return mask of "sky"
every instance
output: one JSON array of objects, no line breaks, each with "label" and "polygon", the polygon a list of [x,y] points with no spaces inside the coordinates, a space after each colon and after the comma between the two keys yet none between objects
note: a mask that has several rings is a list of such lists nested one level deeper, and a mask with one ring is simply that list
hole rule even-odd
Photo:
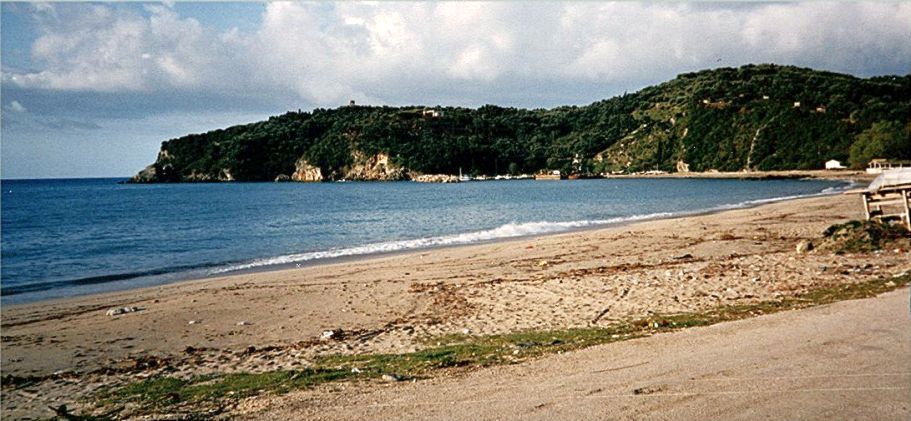
[{"label": "sky", "polygon": [[587,104],[668,80],[683,72],[753,63],[780,63],[863,76],[911,73],[911,2],[811,2],[798,3],[580,2],[481,2],[55,3],[0,3],[0,71],[0,178],[122,177],[131,175],[154,161],[162,140],[259,120],[291,110],[336,107],[355,99],[358,104],[476,106],[487,104],[532,108]]}]

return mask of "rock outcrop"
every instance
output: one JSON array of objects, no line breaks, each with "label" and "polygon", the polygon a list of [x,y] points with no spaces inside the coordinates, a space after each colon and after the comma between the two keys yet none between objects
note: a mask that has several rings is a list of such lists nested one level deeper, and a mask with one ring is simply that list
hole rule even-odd
[{"label": "rock outcrop", "polygon": [[234,181],[234,178],[231,173],[230,169],[221,169],[217,175],[214,175],[206,173],[193,171],[182,180],[188,182],[211,182],[230,181]]},{"label": "rock outcrop", "polygon": [[323,180],[322,172],[320,168],[312,165],[303,157],[299,158],[295,164],[295,171],[291,176],[291,180],[299,182],[317,182]]},{"label": "rock outcrop", "polygon": [[402,167],[395,164],[386,153],[379,153],[373,156],[366,156],[358,151],[352,152],[352,157],[355,164],[350,167],[345,173],[344,178],[349,180],[360,181],[391,181],[404,180],[408,179],[408,172]]},{"label": "rock outcrop", "polygon": [[146,167],[128,181],[134,183],[150,183],[176,181],[183,181],[176,177],[171,162],[171,157],[167,149],[162,149],[159,152],[156,162]]},{"label": "rock outcrop", "polygon": [[678,160],[676,167],[677,172],[682,173],[686,173],[690,172],[689,165],[690,164],[688,164],[682,160]]},{"label": "rock outcrop", "polygon": [[159,181],[157,175],[157,171],[156,164],[151,164],[146,167],[128,180],[131,183],[150,183]]}]

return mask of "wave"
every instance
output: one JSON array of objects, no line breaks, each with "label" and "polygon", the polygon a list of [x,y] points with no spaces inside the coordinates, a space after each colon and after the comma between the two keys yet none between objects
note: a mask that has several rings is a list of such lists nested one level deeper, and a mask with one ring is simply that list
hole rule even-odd
[{"label": "wave", "polygon": [[852,187],[857,183],[847,183],[843,186],[830,187],[816,193],[750,200],[706,209],[680,212],[663,212],[595,220],[585,220],[558,222],[543,221],[519,223],[509,223],[490,229],[450,235],[404,240],[380,242],[351,247],[284,255],[254,260],[246,263],[231,265],[209,270],[209,275],[215,275],[274,266],[297,264],[318,260],[355,256],[379,254],[436,247],[464,245],[514,238],[558,233],[581,229],[654,219],[684,216],[716,211],[743,208],[780,201],[836,194]]},{"label": "wave", "polygon": [[662,212],[649,214],[605,219],[558,222],[545,221],[521,223],[508,223],[492,229],[442,236],[414,239],[373,243],[354,247],[285,255],[257,260],[243,264],[233,265],[209,271],[211,275],[270,266],[283,265],[306,262],[314,260],[394,252],[435,247],[462,245],[512,238],[558,233],[583,228],[627,222],[661,218],[673,216],[673,213]]}]

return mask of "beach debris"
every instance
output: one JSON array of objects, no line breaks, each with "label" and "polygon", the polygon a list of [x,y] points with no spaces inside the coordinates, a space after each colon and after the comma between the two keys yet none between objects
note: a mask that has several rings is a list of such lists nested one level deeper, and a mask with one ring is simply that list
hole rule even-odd
[{"label": "beach debris", "polygon": [[401,376],[396,374],[384,374],[381,379],[387,382],[399,382],[405,379]]},{"label": "beach debris", "polygon": [[320,336],[320,340],[337,340],[342,338],[345,332],[341,329],[333,329],[329,330],[324,330]]},{"label": "beach debris", "polygon": [[128,368],[138,371],[143,370],[159,368],[167,365],[168,361],[162,358],[149,355],[142,355],[140,356],[130,356],[126,362]]},{"label": "beach debris", "polygon": [[[64,404],[55,407],[51,405],[47,407],[57,415],[54,419],[72,420],[93,419],[95,418],[93,416],[92,418],[81,416],[75,413]],[[118,406],[99,416],[99,419],[113,419],[115,414],[121,411],[124,407]]]},{"label": "beach debris", "polygon": [[469,328],[465,328],[463,329],[462,330],[462,334],[467,335],[471,334],[471,330]]},{"label": "beach debris", "polygon": [[649,386],[638,388],[633,390],[633,395],[645,395],[657,393],[661,392],[665,389],[663,385],[652,385],[654,386]]},{"label": "beach debris", "polygon": [[356,367],[353,367],[351,370],[352,373],[357,374],[361,373],[362,371],[362,370]]},{"label": "beach debris", "polygon": [[198,320],[190,320],[188,323],[188,325],[194,325],[200,323]]},{"label": "beach debris", "polygon": [[812,242],[808,240],[803,240],[799,242],[798,243],[796,247],[796,252],[799,253],[805,253],[810,251],[813,250],[814,246]]},{"label": "beach debris", "polygon": [[542,260],[538,262],[538,266],[540,267],[544,267],[548,265],[550,263],[546,260]]},{"label": "beach debris", "polygon": [[240,321],[235,324],[238,326],[247,326],[252,325],[252,322],[246,321]]},{"label": "beach debris", "polygon": [[876,253],[885,250],[893,250],[897,248],[906,248],[911,247],[911,233],[901,225],[884,223],[877,221],[849,221],[842,224],[832,225],[823,232],[824,239],[819,248],[820,250],[829,251],[835,254],[856,253]]},{"label": "beach debris", "polygon": [[128,313],[137,312],[142,310],[141,308],[133,306],[128,306],[126,307],[114,308],[107,310],[106,315],[109,316],[116,316]]}]

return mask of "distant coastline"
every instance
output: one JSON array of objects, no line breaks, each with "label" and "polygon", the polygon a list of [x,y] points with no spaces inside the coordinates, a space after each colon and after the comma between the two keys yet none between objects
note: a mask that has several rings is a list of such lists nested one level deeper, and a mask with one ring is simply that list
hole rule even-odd
[{"label": "distant coastline", "polygon": [[911,127],[906,121],[911,108],[910,75],[866,78],[790,66],[763,64],[686,73],[664,83],[583,106],[568,106],[549,109],[521,109],[488,105],[476,108],[419,105],[398,107],[351,104],[332,109],[297,110],[256,122],[163,141],[156,160],[129,180],[136,183],[247,181],[362,181],[431,180],[450,182],[455,174],[471,177],[546,174],[583,178],[602,174],[687,173],[686,177],[705,177],[704,173],[737,174],[737,178],[754,178],[753,172],[783,172],[778,175],[757,177],[787,177],[790,169],[824,169],[829,161],[860,169],[872,158],[910,159],[902,146],[881,146],[876,139],[903,136]]}]

